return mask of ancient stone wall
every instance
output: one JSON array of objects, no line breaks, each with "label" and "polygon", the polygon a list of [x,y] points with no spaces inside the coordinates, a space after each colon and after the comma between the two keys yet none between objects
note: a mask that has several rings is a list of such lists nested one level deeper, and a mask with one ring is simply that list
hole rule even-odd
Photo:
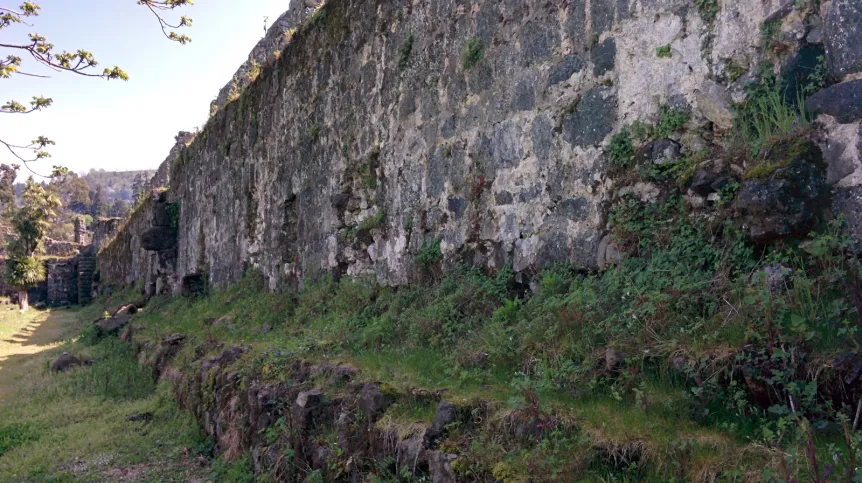
[{"label": "ancient stone wall", "polygon": [[[217,286],[235,281],[249,268],[257,268],[273,288],[324,272],[357,276],[372,275],[385,284],[403,284],[412,278],[415,255],[439,242],[446,264],[465,263],[526,274],[560,260],[584,269],[596,268],[604,258],[607,210],[614,183],[607,175],[607,150],[611,135],[632,121],[656,123],[663,105],[691,114],[683,136],[670,136],[683,152],[697,151],[732,129],[731,103],[744,99],[744,83],[751,80],[761,59],[764,21],[775,21],[777,38],[819,46],[830,29],[798,15],[794,4],[777,0],[723,0],[716,11],[700,10],[688,0],[572,0],[475,2],[452,0],[430,2],[331,0],[303,25],[235,101],[226,103],[170,166],[168,201],[179,206],[177,258],[157,266],[174,268],[173,291],[184,277],[202,273]],[[120,285],[152,278],[153,253],[144,251],[135,237],[152,226],[152,207],[139,210],[104,252],[100,265],[103,280]],[[833,2],[822,2],[823,18],[828,18]]]},{"label": "ancient stone wall", "polygon": [[94,221],[92,227],[92,245],[96,252],[103,246],[112,240],[116,235],[121,225],[123,220],[119,218],[101,218]]}]

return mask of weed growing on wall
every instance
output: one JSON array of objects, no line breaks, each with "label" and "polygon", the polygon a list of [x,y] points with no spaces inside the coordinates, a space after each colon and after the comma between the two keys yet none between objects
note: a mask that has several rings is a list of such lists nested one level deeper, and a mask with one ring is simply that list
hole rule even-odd
[{"label": "weed growing on wall", "polygon": [[483,57],[484,45],[481,39],[475,37],[468,40],[465,46],[465,49],[462,58],[462,65],[465,70],[469,70],[482,60]]},{"label": "weed growing on wall", "polygon": [[398,67],[401,71],[408,67],[411,54],[413,49],[414,37],[412,33],[410,33],[405,40],[401,47],[399,54]]}]

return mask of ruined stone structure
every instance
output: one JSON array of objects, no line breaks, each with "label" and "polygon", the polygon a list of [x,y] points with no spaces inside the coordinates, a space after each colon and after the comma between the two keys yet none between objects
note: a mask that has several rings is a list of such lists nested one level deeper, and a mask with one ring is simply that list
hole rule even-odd
[{"label": "ruined stone structure", "polygon": [[[605,265],[615,248],[606,240],[608,208],[615,181],[608,176],[608,146],[612,135],[631,122],[656,123],[663,105],[690,114],[685,136],[672,136],[663,152],[696,152],[732,129],[731,103],[741,101],[764,52],[762,25],[774,25],[776,37],[835,59],[836,75],[851,82],[860,69],[840,36],[855,35],[862,16],[853,0],[823,1],[820,14],[802,18],[792,2],[777,0],[722,0],[713,11],[701,11],[688,0],[574,0],[477,2],[445,0],[431,2],[331,0],[303,23],[289,41],[275,40],[290,24],[277,23],[251,56],[262,70],[232,103],[228,101],[231,83],[214,104],[218,111],[190,145],[163,165],[168,192],[149,199],[102,252],[99,263],[102,282],[120,286],[144,281],[149,293],[182,291],[183,280],[201,279],[222,286],[238,280],[249,267],[259,270],[273,288],[323,273],[374,277],[383,284],[402,284],[411,280],[416,254],[438,241],[446,264],[463,262],[496,270],[506,267],[526,276],[552,263],[564,260],[584,270]],[[856,215],[862,174],[859,158],[859,116],[838,120],[824,108],[818,122],[838,209]],[[143,235],[160,226],[160,205],[171,206],[178,215],[172,241],[145,246]],[[798,68],[801,56],[789,57],[779,76]],[[234,80],[246,78],[249,65],[243,65]],[[862,236],[862,222],[850,227]]]}]

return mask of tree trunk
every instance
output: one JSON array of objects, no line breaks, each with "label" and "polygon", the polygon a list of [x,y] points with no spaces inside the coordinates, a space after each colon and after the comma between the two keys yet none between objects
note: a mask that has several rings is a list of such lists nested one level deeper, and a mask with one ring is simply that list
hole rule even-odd
[{"label": "tree trunk", "polygon": [[29,307],[29,296],[28,291],[24,290],[19,290],[18,292],[19,300],[19,304],[20,312],[23,313],[27,311]]}]

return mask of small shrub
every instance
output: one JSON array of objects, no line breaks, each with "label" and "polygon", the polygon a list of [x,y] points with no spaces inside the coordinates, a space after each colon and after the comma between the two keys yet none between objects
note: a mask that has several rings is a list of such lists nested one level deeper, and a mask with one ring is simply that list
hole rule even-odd
[{"label": "small shrub", "polygon": [[232,462],[225,461],[221,458],[214,461],[212,466],[211,477],[216,481],[227,483],[255,483],[255,477],[252,465],[248,457]]},{"label": "small shrub", "polygon": [[421,247],[414,260],[417,266],[425,273],[430,273],[433,267],[437,265],[442,260],[441,243],[441,238],[435,238],[437,239],[426,241]]},{"label": "small shrub", "polygon": [[748,99],[742,104],[735,107],[737,129],[741,134],[740,141],[750,148],[751,156],[758,156],[763,148],[768,145],[784,139],[792,138],[809,124],[805,109],[798,106],[803,106],[802,93],[797,93],[798,100],[797,107],[786,101],[783,90],[776,80],[769,78],[750,85],[748,91]]},{"label": "small shrub", "polygon": [[27,443],[38,439],[38,433],[30,425],[13,423],[6,425],[0,425],[0,457],[17,447],[21,446]]},{"label": "small shrub", "polygon": [[384,209],[379,209],[375,215],[366,218],[359,224],[358,229],[361,230],[368,230],[378,228],[382,225],[386,217],[386,213]]},{"label": "small shrub", "polygon": [[398,66],[401,71],[408,67],[410,56],[412,52],[414,41],[414,37],[412,33],[410,33],[402,45],[399,56]]},{"label": "small shrub", "polygon": [[308,135],[312,140],[316,140],[319,137],[320,133],[320,128],[316,125],[310,125],[308,131]]},{"label": "small shrub", "polygon": [[660,138],[666,138],[684,125],[690,118],[689,114],[666,105],[662,105],[660,108],[660,116],[658,124],[656,126],[656,135]]},{"label": "small shrub", "polygon": [[359,169],[358,173],[359,179],[362,185],[367,188],[372,189],[376,189],[377,185],[377,177],[374,169],[371,164],[363,164]]},{"label": "small shrub", "polygon": [[662,58],[671,58],[672,56],[671,47],[669,44],[660,47],[656,49],[656,53],[657,57]]},{"label": "small shrub", "polygon": [[629,168],[633,165],[634,157],[634,147],[631,136],[628,129],[625,128],[613,136],[608,147],[608,156],[611,167],[623,169]]},{"label": "small shrub", "polygon": [[712,23],[715,21],[720,10],[719,0],[694,0],[702,19],[707,23]]},{"label": "small shrub", "polygon": [[482,60],[484,47],[482,40],[477,37],[469,39],[466,44],[464,53],[462,59],[462,65],[465,71],[473,67]]},{"label": "small shrub", "polygon": [[732,83],[739,79],[745,72],[745,68],[737,61],[734,59],[729,59],[726,64],[726,73],[728,80],[728,82]]}]

